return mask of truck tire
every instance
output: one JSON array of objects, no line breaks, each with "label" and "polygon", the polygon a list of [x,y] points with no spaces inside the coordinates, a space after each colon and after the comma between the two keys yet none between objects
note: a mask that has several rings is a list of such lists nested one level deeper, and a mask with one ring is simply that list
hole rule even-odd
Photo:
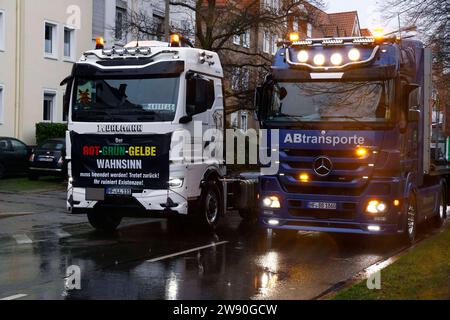
[{"label": "truck tire", "polygon": [[444,223],[446,219],[447,213],[447,208],[446,191],[444,186],[441,191],[440,204],[439,203],[438,213],[433,219],[433,225],[437,228],[441,228]]},{"label": "truck tire", "polygon": [[105,212],[105,211],[94,210],[93,212],[88,212],[88,220],[92,227],[98,231],[106,232],[110,233],[115,231],[118,227],[122,221],[122,217],[118,215]]},{"label": "truck tire", "polygon": [[406,221],[405,228],[403,236],[403,238],[408,244],[412,244],[415,242],[417,234],[417,224],[418,218],[417,205],[416,198],[414,194],[411,194],[409,197],[406,209]]},{"label": "truck tire", "polygon": [[223,203],[219,187],[217,185],[214,181],[208,181],[204,186],[202,192],[200,201],[196,215],[197,221],[200,226],[206,227],[214,230],[217,226],[223,211]]}]

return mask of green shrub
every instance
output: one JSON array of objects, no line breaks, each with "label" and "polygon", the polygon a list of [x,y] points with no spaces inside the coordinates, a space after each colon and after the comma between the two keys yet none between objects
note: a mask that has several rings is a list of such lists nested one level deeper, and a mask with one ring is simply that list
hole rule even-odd
[{"label": "green shrub", "polygon": [[49,139],[60,138],[64,138],[66,134],[67,128],[67,124],[53,123],[39,123],[37,124],[36,125],[36,141],[38,145]]}]

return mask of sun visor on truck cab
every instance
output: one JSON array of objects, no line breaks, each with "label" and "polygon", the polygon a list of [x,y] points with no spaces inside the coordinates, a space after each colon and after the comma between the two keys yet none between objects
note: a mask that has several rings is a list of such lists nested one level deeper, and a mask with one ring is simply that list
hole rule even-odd
[{"label": "sun visor on truck cab", "polygon": [[[180,75],[185,69],[185,65],[184,61],[166,61],[160,62],[143,67],[139,67],[129,68],[130,65],[122,60],[115,60],[114,65],[110,66],[115,68],[109,68],[104,66],[100,67],[90,64],[79,63],[75,65],[73,72],[74,77],[88,78],[117,77],[123,78],[130,77],[143,76],[141,77],[164,76],[170,77]],[[104,63],[106,61],[98,61],[100,62]],[[111,59],[110,63],[114,62]],[[123,68],[117,68],[123,66]]]},{"label": "sun visor on truck cab", "polygon": [[310,71],[292,68],[272,68],[272,76],[278,81],[312,81],[318,79],[312,77],[312,74],[322,74],[325,76],[319,78],[322,82],[327,79],[326,77],[327,73],[331,79],[339,79],[332,76],[335,73],[343,76],[338,80],[355,81],[382,80],[392,79],[396,77],[398,72],[395,65],[389,65],[387,66],[375,66],[360,68],[356,68],[340,72],[312,72]]}]

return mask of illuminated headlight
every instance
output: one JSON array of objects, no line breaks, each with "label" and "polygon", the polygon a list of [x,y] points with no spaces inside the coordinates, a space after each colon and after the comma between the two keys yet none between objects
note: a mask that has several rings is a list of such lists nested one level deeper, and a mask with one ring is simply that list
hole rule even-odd
[{"label": "illuminated headlight", "polygon": [[338,53],[334,53],[331,57],[331,59],[330,59],[332,64],[336,66],[338,66],[342,64],[343,59],[342,55]]},{"label": "illuminated headlight", "polygon": [[361,57],[361,54],[359,50],[355,48],[354,48],[350,50],[348,54],[348,58],[352,61],[359,61]]},{"label": "illuminated headlight", "polygon": [[275,196],[270,196],[272,197],[267,197],[263,199],[262,203],[264,207],[269,208],[277,209],[281,208],[281,204],[279,198]]},{"label": "illuminated headlight", "polygon": [[307,51],[306,50],[302,50],[298,53],[298,57],[297,57],[299,62],[302,63],[306,63],[308,61],[309,57],[309,55]]},{"label": "illuminated headlight", "polygon": [[377,232],[381,231],[381,227],[380,226],[372,225],[367,227],[369,231],[373,232]]},{"label": "illuminated headlight", "polygon": [[269,224],[273,226],[278,226],[280,223],[280,221],[275,219],[272,219],[268,221],[268,225]]},{"label": "illuminated headlight", "polygon": [[366,212],[368,213],[375,214],[384,213],[386,212],[388,208],[386,203],[376,200],[372,200],[371,202],[370,200],[366,208]]},{"label": "illuminated headlight", "polygon": [[181,188],[183,185],[184,181],[183,179],[175,178],[177,179],[173,179],[169,180],[169,186],[173,188]]},{"label": "illuminated headlight", "polygon": [[321,66],[325,64],[325,56],[322,54],[318,54],[316,55],[315,55],[314,59],[314,63],[319,66]]}]

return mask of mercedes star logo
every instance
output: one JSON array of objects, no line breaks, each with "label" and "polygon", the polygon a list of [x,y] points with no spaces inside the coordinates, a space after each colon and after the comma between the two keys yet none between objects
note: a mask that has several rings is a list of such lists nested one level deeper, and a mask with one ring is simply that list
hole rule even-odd
[{"label": "mercedes star logo", "polygon": [[316,159],[313,164],[313,168],[315,173],[319,176],[324,177],[328,176],[332,171],[333,167],[333,164],[331,160],[327,157],[321,156]]}]

